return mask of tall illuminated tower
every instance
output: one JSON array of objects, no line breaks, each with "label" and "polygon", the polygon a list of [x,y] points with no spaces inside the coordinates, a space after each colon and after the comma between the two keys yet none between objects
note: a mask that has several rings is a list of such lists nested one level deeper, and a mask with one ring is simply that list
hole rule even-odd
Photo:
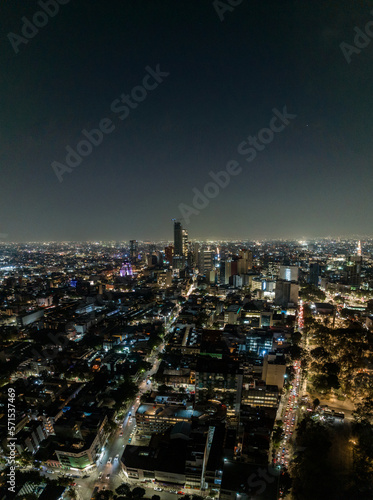
[{"label": "tall illuminated tower", "polygon": [[186,257],[188,253],[188,233],[186,229],[182,229],[182,255]]}]

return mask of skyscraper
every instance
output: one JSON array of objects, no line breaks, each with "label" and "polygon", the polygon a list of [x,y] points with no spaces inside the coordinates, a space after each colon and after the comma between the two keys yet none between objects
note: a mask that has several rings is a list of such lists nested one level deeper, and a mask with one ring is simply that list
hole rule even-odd
[{"label": "skyscraper", "polygon": [[310,262],[310,267],[308,280],[309,284],[311,284],[317,286],[318,286],[319,283],[320,269],[319,263],[315,262],[311,263]]},{"label": "skyscraper", "polygon": [[282,266],[284,265],[280,266],[280,273],[279,277],[281,280],[292,281],[298,281],[298,274],[299,268],[296,266]]},{"label": "skyscraper", "polygon": [[194,243],[193,248],[193,262],[194,266],[198,266],[199,262],[199,247],[200,247],[199,243]]},{"label": "skyscraper", "polygon": [[200,252],[199,257],[199,270],[201,274],[207,274],[205,273],[214,269],[214,252],[207,249],[204,249]]},{"label": "skyscraper", "polygon": [[188,233],[186,229],[182,229],[182,254],[186,257],[188,253]]},{"label": "skyscraper", "polygon": [[174,221],[174,256],[182,256],[183,254],[183,240],[182,227],[180,222],[176,221]]},{"label": "skyscraper", "polygon": [[345,266],[346,278],[346,283],[354,288],[359,288],[361,283],[362,259],[362,255],[352,255],[354,256],[349,256]]},{"label": "skyscraper", "polygon": [[252,269],[252,252],[248,250],[240,250],[239,253],[239,259],[237,263],[238,269],[238,274],[244,274],[248,272],[248,270]]},{"label": "skyscraper", "polygon": [[130,258],[132,262],[135,262],[137,260],[138,256],[138,244],[137,240],[130,240]]},{"label": "skyscraper", "polygon": [[165,247],[165,257],[166,261],[170,264],[172,264],[173,257],[174,253],[174,249],[173,245],[168,245],[170,246]]},{"label": "skyscraper", "polygon": [[226,259],[220,261],[220,283],[223,284],[229,284],[229,279],[231,275],[231,259],[228,257],[224,258]]}]

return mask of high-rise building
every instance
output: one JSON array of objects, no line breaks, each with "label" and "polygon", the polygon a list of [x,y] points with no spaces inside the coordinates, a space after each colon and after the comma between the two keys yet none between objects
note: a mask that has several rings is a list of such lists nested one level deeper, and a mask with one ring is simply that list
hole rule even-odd
[{"label": "high-rise building", "polygon": [[281,280],[292,281],[298,281],[298,273],[299,269],[298,266],[280,266],[280,272],[279,277]]},{"label": "high-rise building", "polygon": [[276,282],[275,297],[274,303],[284,308],[291,306],[297,306],[298,302],[299,290],[299,285],[293,282],[285,280],[279,280]]},{"label": "high-rise building", "polygon": [[238,274],[245,274],[249,271],[248,270],[252,269],[252,252],[248,250],[240,250],[239,253],[239,259],[237,262],[237,266]]},{"label": "high-rise building", "polygon": [[200,265],[199,264],[199,247],[200,247],[199,243],[194,243],[193,246],[193,264],[196,266]]},{"label": "high-rise building", "polygon": [[138,244],[137,240],[130,240],[130,258],[132,262],[133,262],[137,261],[138,257]]},{"label": "high-rise building", "polygon": [[204,249],[200,252],[199,257],[199,271],[201,274],[205,274],[209,271],[213,270],[214,268],[214,252],[210,250]]},{"label": "high-rise building", "polygon": [[229,284],[229,280],[232,274],[231,269],[231,259],[229,258],[224,259],[226,260],[221,260],[220,263],[220,283],[223,284]]},{"label": "high-rise building", "polygon": [[168,262],[166,263],[172,264],[174,252],[174,248],[173,245],[168,245],[170,246],[165,247],[165,260]]},{"label": "high-rise building", "polygon": [[176,221],[174,221],[174,256],[182,256],[183,254],[183,243],[182,226],[180,222]]},{"label": "high-rise building", "polygon": [[188,254],[188,233],[186,229],[182,229],[182,254],[186,257]]},{"label": "high-rise building", "polygon": [[195,373],[196,377],[195,382],[195,396],[196,402],[203,402],[211,399],[215,399],[228,406],[228,412],[232,412],[239,413],[242,389],[243,373],[238,363],[228,361],[224,359],[218,359],[207,356],[200,356],[198,359]]},{"label": "high-rise building", "polygon": [[263,364],[262,378],[266,384],[271,386],[276,385],[280,391],[283,387],[285,378],[286,368],[286,361],[284,355],[277,355],[272,353],[264,355]]},{"label": "high-rise building", "polygon": [[311,284],[317,286],[318,286],[319,282],[320,271],[320,267],[319,263],[315,262],[314,263],[310,263],[310,267],[308,280],[309,284]]},{"label": "high-rise building", "polygon": [[346,283],[354,288],[359,288],[361,283],[362,259],[362,255],[352,255],[354,256],[349,256],[345,266],[346,279]]}]

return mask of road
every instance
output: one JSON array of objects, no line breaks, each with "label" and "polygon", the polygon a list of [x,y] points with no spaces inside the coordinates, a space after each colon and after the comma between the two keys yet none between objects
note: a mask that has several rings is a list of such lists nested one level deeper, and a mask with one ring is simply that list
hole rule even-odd
[{"label": "road", "polygon": [[[87,500],[91,499],[93,490],[96,486],[100,490],[106,489],[114,491],[121,484],[128,481],[121,469],[120,461],[125,447],[131,437],[131,443],[141,444],[141,441],[136,441],[134,436],[136,427],[135,414],[140,403],[140,399],[143,393],[152,389],[152,382],[147,380],[158,370],[160,362],[157,355],[164,349],[165,345],[163,342],[146,361],[152,363],[152,368],[143,374],[143,379],[138,386],[139,390],[137,396],[130,406],[123,422],[120,423],[117,430],[111,435],[101,457],[97,465],[97,469],[91,473],[88,478],[77,478],[73,480],[78,484],[76,488],[80,500]],[[174,318],[169,323],[165,325],[166,335],[176,319],[181,306],[179,306]],[[167,493],[165,500],[175,499],[175,495]],[[152,494],[159,493],[154,491],[154,487],[151,486]],[[128,413],[131,412],[131,417]]]},{"label": "road", "polygon": [[[287,467],[292,456],[291,444],[297,421],[297,416],[300,398],[302,394],[301,362],[297,360],[293,363],[294,373],[294,377],[291,390],[287,393],[284,393],[279,406],[277,417],[278,418],[283,420],[283,433],[279,448],[274,460],[274,463],[280,467],[280,468]],[[298,326],[300,330],[303,326],[303,305],[301,300],[300,302],[298,320]],[[280,488],[279,494],[279,498],[283,498],[282,492]]]},{"label": "road", "polygon": [[280,447],[275,460],[276,464],[287,467],[291,456],[290,441],[295,428],[296,422],[299,399],[299,390],[301,382],[301,375],[300,362],[296,361],[294,364],[294,369],[295,373],[294,375],[293,386],[287,397],[283,420],[283,438],[281,442]]}]

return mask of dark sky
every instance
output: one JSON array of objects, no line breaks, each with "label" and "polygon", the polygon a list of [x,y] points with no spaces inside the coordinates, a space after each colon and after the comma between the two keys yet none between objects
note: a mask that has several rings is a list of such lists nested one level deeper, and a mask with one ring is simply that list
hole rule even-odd
[{"label": "dark sky", "polygon": [[[1,1],[0,150],[1,179],[0,188],[0,231],[11,241],[172,239],[172,218],[181,217],[179,203],[192,206],[193,187],[202,191],[209,180],[209,172],[224,170],[228,161],[237,160],[243,170],[197,215],[192,215],[188,227],[190,238],[217,238],[312,237],[332,235],[372,235],[373,71],[373,41],[347,62],[339,45],[343,42],[353,44],[355,26],[363,29],[372,18],[373,1],[277,0],[244,0],[220,19],[211,0],[104,0],[71,0],[26,43],[20,43],[16,54],[7,36],[11,32],[21,36],[24,15],[31,20],[40,7],[34,2]],[[67,144],[74,148],[83,139],[82,130],[94,128],[107,116],[116,128],[71,172],[66,172],[60,183],[51,165],[54,161],[65,163]],[[238,144],[269,125],[275,108],[284,109],[297,116],[249,163],[237,151]],[[147,67],[157,68],[169,74],[122,122],[110,108],[113,101],[142,83]]]}]

